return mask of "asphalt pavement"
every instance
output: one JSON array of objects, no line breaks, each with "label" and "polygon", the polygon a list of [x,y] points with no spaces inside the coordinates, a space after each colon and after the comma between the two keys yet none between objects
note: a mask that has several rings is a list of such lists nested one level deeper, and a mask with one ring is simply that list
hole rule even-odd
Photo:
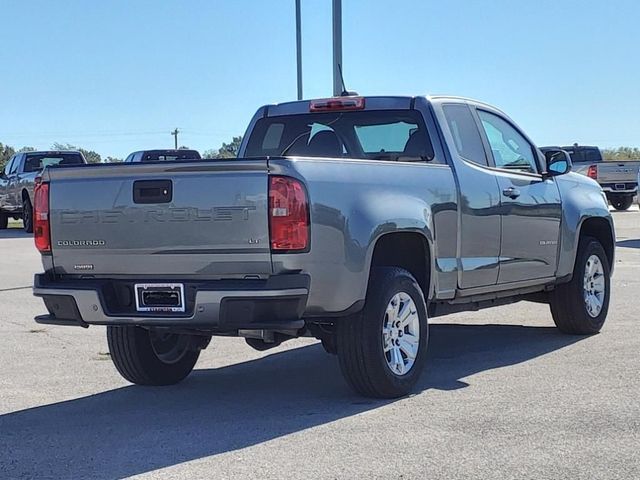
[{"label": "asphalt pavement", "polygon": [[262,353],[250,349],[242,339],[216,338],[202,355],[194,373],[180,385],[157,388],[132,386],[119,376],[110,362],[104,328],[38,326],[32,319],[45,311],[42,301],[31,296],[32,275],[42,268],[32,239],[16,229],[0,231],[0,478],[107,479],[132,477],[150,479],[214,478],[335,479],[640,479],[640,279],[640,213],[635,205],[629,212],[614,212],[618,241],[612,299],[607,323],[599,335],[584,337],[563,335],[555,329],[547,306],[523,302],[509,306],[438,318],[432,322],[429,365],[414,395],[395,401],[377,401],[354,396],[341,377],[336,358],[326,354],[314,340],[296,340]]}]

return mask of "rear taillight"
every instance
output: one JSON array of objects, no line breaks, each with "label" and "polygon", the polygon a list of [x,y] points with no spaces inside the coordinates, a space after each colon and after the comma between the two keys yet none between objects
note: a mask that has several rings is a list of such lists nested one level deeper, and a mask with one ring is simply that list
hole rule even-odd
[{"label": "rear taillight", "polygon": [[278,253],[307,251],[309,245],[309,214],[308,201],[305,189],[301,182],[291,177],[279,176],[269,176],[269,212],[270,242],[271,250]]},{"label": "rear taillight", "polygon": [[49,183],[40,183],[36,185],[34,195],[34,210],[33,214],[34,224],[34,236],[36,248],[42,253],[47,253],[51,251],[49,212]]},{"label": "rear taillight", "polygon": [[597,165],[590,165],[587,172],[587,176],[592,179],[597,180]]}]

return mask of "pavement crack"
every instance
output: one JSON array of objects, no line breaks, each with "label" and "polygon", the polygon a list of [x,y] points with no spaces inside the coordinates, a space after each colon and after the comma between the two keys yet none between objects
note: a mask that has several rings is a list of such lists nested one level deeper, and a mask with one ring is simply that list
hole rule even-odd
[{"label": "pavement crack", "polygon": [[13,291],[30,289],[33,287],[31,286],[22,286],[20,287],[16,287],[0,289],[0,293],[3,292]]}]

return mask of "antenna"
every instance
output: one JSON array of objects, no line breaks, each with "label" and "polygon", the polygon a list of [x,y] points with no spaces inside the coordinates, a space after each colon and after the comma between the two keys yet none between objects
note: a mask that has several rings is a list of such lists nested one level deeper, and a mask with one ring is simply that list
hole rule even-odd
[{"label": "antenna", "polygon": [[354,96],[358,95],[358,93],[354,91],[348,91],[345,84],[341,64],[337,64],[340,77],[340,79],[342,87],[342,91],[340,95],[341,96]]}]

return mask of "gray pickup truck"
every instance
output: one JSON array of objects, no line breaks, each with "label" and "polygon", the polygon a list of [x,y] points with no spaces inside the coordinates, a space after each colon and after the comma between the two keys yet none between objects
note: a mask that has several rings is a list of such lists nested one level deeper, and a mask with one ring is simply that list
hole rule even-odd
[{"label": "gray pickup truck", "polygon": [[242,336],[251,347],[262,350],[299,336],[317,337],[329,353],[337,354],[344,377],[355,391],[366,396],[391,398],[405,395],[413,389],[427,360],[428,317],[525,300],[548,303],[557,328],[569,334],[593,334],[601,330],[608,311],[611,273],[614,263],[614,229],[604,193],[594,180],[569,172],[572,162],[563,150],[541,152],[507,115],[487,104],[455,97],[341,97],[262,106],[250,122],[237,159],[48,168],[36,193],[35,242],[41,253],[45,272],[35,276],[34,294],[43,298],[48,314],[35,317],[38,323],[77,326],[106,325],[111,357],[122,377],[138,385],[174,384],[187,376],[213,335]]},{"label": "gray pickup truck", "polygon": [[32,209],[34,194],[34,180],[42,171],[45,167],[55,165],[82,165],[87,163],[81,152],[75,151],[35,151],[33,152],[20,152],[13,155],[0,173],[0,229],[7,229],[9,216],[15,219],[23,219],[24,230],[29,233],[33,233],[33,222]]},{"label": "gray pickup truck", "polygon": [[555,147],[540,147],[543,153],[548,149],[556,150],[560,148],[568,152],[572,161],[572,170],[596,180],[603,190],[612,206],[617,210],[627,210],[631,205],[638,190],[637,177],[640,165],[640,161],[625,160],[617,161],[605,161],[599,148],[595,146],[586,146],[575,144],[571,146]]}]

